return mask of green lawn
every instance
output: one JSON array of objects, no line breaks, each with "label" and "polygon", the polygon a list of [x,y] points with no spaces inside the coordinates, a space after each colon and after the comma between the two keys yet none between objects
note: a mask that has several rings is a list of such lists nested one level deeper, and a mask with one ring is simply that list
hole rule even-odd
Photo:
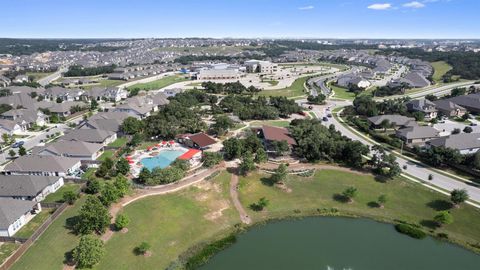
[{"label": "green lawn", "polygon": [[[480,211],[470,206],[464,205],[458,209],[454,208],[450,210],[456,222],[438,229],[431,229],[432,219],[438,210],[450,209],[448,201],[448,197],[426,188],[420,185],[403,179],[396,179],[385,183],[377,181],[370,175],[356,175],[351,173],[332,170],[323,170],[316,173],[315,177],[307,178],[290,176],[285,185],[291,189],[290,193],[275,187],[264,185],[260,179],[269,175],[255,174],[240,179],[240,198],[243,205],[247,208],[262,197],[266,197],[271,202],[263,212],[255,212],[249,209],[250,216],[256,221],[287,216],[317,214],[319,209],[329,209],[334,208],[338,209],[340,214],[369,217],[375,219],[390,222],[401,220],[421,225],[425,231],[431,231],[436,234],[440,232],[448,234],[451,240],[464,244],[480,242],[480,226],[472,226],[472,220],[480,220]],[[349,186],[355,186],[358,190],[358,195],[353,203],[346,203],[338,201],[335,197]],[[384,209],[376,207],[373,204],[381,194],[385,194],[388,199]]]},{"label": "green lawn", "polygon": [[118,138],[113,142],[109,144],[108,145],[108,146],[113,147],[117,147],[119,148],[125,146],[128,141],[127,137],[122,137]]},{"label": "green lawn", "polygon": [[[220,237],[231,231],[233,225],[239,222],[239,217],[229,199],[229,188],[230,174],[224,172],[200,186],[194,186],[176,193],[165,195],[148,197],[127,205],[123,212],[128,215],[131,221],[126,234],[116,233],[106,244],[106,255],[95,269],[165,269],[174,260],[191,246],[211,239]],[[143,256],[136,256],[133,251],[135,247],[145,240],[151,245],[152,256],[147,258]]]},{"label": "green lawn", "polygon": [[119,85],[125,83],[125,81],[119,80],[112,80],[106,79],[104,80],[99,80],[99,82],[95,84],[91,85],[82,86],[83,89],[89,90],[95,87],[114,87]]},{"label": "green lawn", "polygon": [[65,185],[63,186],[58,190],[54,193],[48,195],[48,196],[42,201],[46,203],[61,202],[59,203],[63,202],[63,194],[68,191],[71,191],[78,192],[80,188],[80,186],[79,184],[71,183],[65,183]]},{"label": "green lawn", "polygon": [[20,246],[20,244],[1,242],[0,243],[0,265]]},{"label": "green lawn", "polygon": [[355,94],[352,92],[348,91],[348,89],[331,84],[330,83],[328,87],[332,89],[334,93],[334,98],[345,99],[349,100],[353,100],[355,98]]},{"label": "green lawn", "polygon": [[114,150],[106,150],[96,159],[99,161],[103,161],[107,158],[112,158],[114,156],[115,152]]},{"label": "green lawn", "polygon": [[259,126],[266,125],[280,127],[286,127],[290,125],[290,123],[289,121],[281,120],[270,120],[266,121],[253,121],[251,124],[251,126]]},{"label": "green lawn", "polygon": [[30,77],[31,75],[34,79],[34,81],[37,81],[42,78],[52,74],[54,72],[27,72],[26,75]]},{"label": "green lawn", "polygon": [[286,88],[275,90],[264,90],[259,93],[262,96],[280,96],[293,97],[306,95],[304,86],[305,83],[308,79],[308,77],[303,77],[294,81],[291,86]]},{"label": "green lawn", "polygon": [[133,85],[126,89],[131,90],[135,88],[139,88],[142,90],[154,90],[163,88],[178,82],[186,81],[189,79],[187,79],[182,76],[176,75],[171,75],[173,76],[168,76],[151,82],[145,83],[141,83]]},{"label": "green lawn", "polygon": [[76,202],[74,206],[67,209],[56,219],[42,235],[13,266],[10,270],[28,270],[32,269],[39,270],[50,270],[54,269],[59,270],[63,268],[63,264],[66,252],[70,252],[78,243],[78,237],[72,233],[66,226],[67,219],[75,217],[85,200],[85,196],[78,201]]},{"label": "green lawn", "polygon": [[431,66],[432,65],[434,69],[434,73],[432,77],[435,82],[442,82],[442,76],[452,69],[452,66],[451,66],[447,63],[443,61],[438,61],[436,62],[431,62]]},{"label": "green lawn", "polygon": [[262,82],[267,83],[271,85],[271,86],[275,86],[279,84],[279,81],[275,80],[267,80]]},{"label": "green lawn", "polygon": [[51,215],[54,210],[55,209],[45,208],[39,213],[15,234],[15,237],[25,238],[29,238],[35,231],[37,229],[42,225],[47,218]]}]

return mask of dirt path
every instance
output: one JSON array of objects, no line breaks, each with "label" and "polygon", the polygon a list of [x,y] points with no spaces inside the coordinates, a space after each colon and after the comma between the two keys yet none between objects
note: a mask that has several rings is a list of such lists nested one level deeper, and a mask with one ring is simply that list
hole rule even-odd
[{"label": "dirt path", "polygon": [[246,224],[250,224],[251,222],[251,218],[250,218],[245,210],[239,200],[238,191],[238,184],[239,182],[238,175],[237,175],[233,173],[231,174],[230,191],[230,195],[234,204],[235,208],[236,208],[240,215],[241,221]]}]

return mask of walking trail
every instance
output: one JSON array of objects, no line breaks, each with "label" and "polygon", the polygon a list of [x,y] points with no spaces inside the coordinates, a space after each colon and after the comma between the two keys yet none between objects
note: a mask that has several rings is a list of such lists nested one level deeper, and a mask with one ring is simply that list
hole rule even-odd
[{"label": "walking trail", "polygon": [[249,224],[251,223],[251,218],[250,218],[240,202],[238,194],[238,184],[239,182],[238,175],[234,173],[231,174],[230,191],[230,195],[234,205],[237,211],[239,212],[242,223]]}]

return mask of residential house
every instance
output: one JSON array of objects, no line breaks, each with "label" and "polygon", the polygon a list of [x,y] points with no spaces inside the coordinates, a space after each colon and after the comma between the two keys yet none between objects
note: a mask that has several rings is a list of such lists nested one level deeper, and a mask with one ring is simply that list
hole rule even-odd
[{"label": "residential house", "polygon": [[425,119],[429,120],[437,117],[437,112],[436,105],[432,102],[426,99],[422,99],[420,100],[412,100],[406,103],[406,106],[409,112],[420,112],[424,114],[425,118]]},{"label": "residential house", "polygon": [[65,157],[45,155],[28,155],[24,156],[20,156],[13,161],[5,166],[4,170],[5,174],[10,175],[32,175],[55,176],[62,176],[62,177],[76,174],[79,170],[81,165],[80,159]]},{"label": "residential house", "polygon": [[51,107],[47,109],[52,113],[57,115],[60,117],[67,117],[69,116],[76,111],[80,110],[84,110],[88,105],[82,102],[74,101],[64,101],[66,102],[58,103],[53,103]]},{"label": "residential house", "polygon": [[396,129],[405,127],[416,126],[417,124],[414,118],[404,116],[400,115],[378,115],[380,116],[376,116],[368,118],[368,122],[369,122],[371,127],[375,129],[384,128],[382,124],[385,120],[389,124],[394,128]]},{"label": "residential house", "polygon": [[424,145],[428,141],[439,137],[439,131],[429,126],[412,126],[410,127],[403,128],[396,131],[396,136],[402,140],[409,145]]},{"label": "residential house", "polygon": [[44,156],[54,156],[74,158],[82,160],[96,160],[103,152],[104,144],[91,143],[79,141],[68,141],[62,139],[42,147],[34,147],[32,151],[33,154]]},{"label": "residential house", "polygon": [[437,100],[432,102],[434,103],[434,104],[439,113],[448,117],[462,117],[467,111],[465,108],[451,101],[447,100]]},{"label": "residential house", "polygon": [[8,78],[4,76],[0,75],[0,86],[2,87],[6,87],[10,85],[11,84],[11,80]]},{"label": "residential house", "polygon": [[29,80],[28,76],[25,74],[22,74],[18,75],[15,77],[13,81],[16,83],[19,83],[28,82]]},{"label": "residential house", "polygon": [[113,111],[115,112],[104,112],[98,113],[89,118],[80,125],[80,129],[91,129],[104,130],[114,132],[118,135],[122,135],[120,127],[123,122],[127,117],[133,116],[124,112]]},{"label": "residential house", "polygon": [[179,88],[174,88],[172,89],[165,89],[163,92],[167,98],[169,97],[173,97],[180,93],[181,93],[185,91],[185,89]]},{"label": "residential house", "polygon": [[5,119],[0,119],[0,134],[7,133],[5,134],[11,135],[18,134],[24,131],[21,126],[14,121]]},{"label": "residential house", "polygon": [[58,100],[67,101],[78,101],[83,99],[85,95],[85,91],[80,89],[68,89],[60,87],[50,87],[52,88],[47,88],[44,93],[45,100],[46,99],[48,99],[54,101]]},{"label": "residential house", "polygon": [[100,144],[106,146],[113,142],[117,139],[117,134],[114,132],[105,130],[95,129],[76,129],[66,133],[62,138],[62,140],[69,141],[77,141],[91,143]]},{"label": "residential house", "polygon": [[189,147],[198,149],[203,150],[207,149],[212,145],[216,143],[216,140],[212,138],[206,134],[201,132],[202,133],[190,134],[184,134],[177,136],[177,138],[178,142],[183,144]]},{"label": "residential house", "polygon": [[429,141],[427,144],[428,147],[442,147],[454,149],[458,150],[462,154],[473,154],[477,152],[480,148],[480,133],[458,133],[460,134],[449,135],[451,136],[437,138]]},{"label": "residential house", "polygon": [[43,176],[21,175],[0,175],[0,198],[8,198],[40,202],[48,195],[57,191],[60,187],[64,185],[64,181],[63,177],[57,176]]},{"label": "residential house", "polygon": [[169,101],[166,96],[162,93],[158,93],[154,95],[141,95],[133,97],[126,99],[124,103],[116,106],[113,110],[115,112],[123,112],[140,118],[144,118],[150,116],[152,112],[158,111],[159,107],[165,105],[169,103]]},{"label": "residential house", "polygon": [[100,88],[96,87],[87,92],[87,95],[92,99],[94,99],[98,101],[101,100],[111,101],[114,102],[118,102],[128,97],[128,91],[122,88],[114,87]]},{"label": "residential house", "polygon": [[257,131],[257,135],[259,135],[263,139],[266,150],[270,152],[273,152],[274,150],[272,146],[273,143],[276,142],[286,141],[291,149],[292,147],[296,145],[296,143],[293,137],[291,137],[289,130],[286,128],[280,127],[276,127],[264,125],[259,129]]},{"label": "residential house", "polygon": [[475,93],[477,94],[472,94],[459,96],[446,99],[448,101],[450,101],[464,108],[468,111],[474,113],[480,113],[480,93]]},{"label": "residential house", "polygon": [[409,72],[402,78],[400,80],[405,83],[411,87],[416,88],[420,88],[429,86],[431,84],[429,80],[428,80],[422,75],[416,72]]},{"label": "residential house", "polygon": [[29,201],[19,200],[8,198],[0,198],[0,236],[5,237],[12,237],[39,212],[41,211],[40,203],[33,201]]},{"label": "residential house", "polygon": [[0,104],[5,104],[9,105],[13,108],[21,108],[32,109],[36,109],[37,107],[36,108],[37,101],[32,98],[29,94],[25,93],[12,93],[14,94],[8,96],[0,97]]},{"label": "residential house", "polygon": [[48,121],[49,117],[42,112],[38,110],[32,109],[14,109],[4,113],[0,116],[1,118],[13,121],[22,127],[23,130],[26,130],[36,125],[39,126],[44,126]]}]

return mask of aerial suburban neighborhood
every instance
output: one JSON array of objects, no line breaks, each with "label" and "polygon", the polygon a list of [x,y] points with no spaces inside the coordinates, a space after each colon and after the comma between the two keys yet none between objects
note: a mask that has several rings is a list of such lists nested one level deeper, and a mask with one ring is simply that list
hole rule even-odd
[{"label": "aerial suburban neighborhood", "polygon": [[[359,33],[347,38],[307,38],[299,31],[301,23],[271,22],[268,27],[298,34],[273,34],[258,25],[250,27],[252,38],[231,31],[231,38],[211,37],[206,23],[211,11],[189,0],[170,7],[169,21],[150,18],[160,28],[131,35],[131,26],[140,32],[144,18],[117,17],[116,30],[110,29],[111,23],[95,17],[107,4],[100,0],[91,15],[92,24],[81,18],[87,33],[57,32],[40,31],[31,37],[32,21],[22,22],[15,31],[0,32],[0,269],[378,269],[478,269],[480,248],[480,42],[478,36],[422,38],[426,30],[411,23],[398,25],[387,16],[418,18],[429,8],[453,5],[450,1],[424,1],[381,3],[327,3],[294,7],[296,21],[326,9],[356,17],[356,8],[364,8],[371,19],[382,19],[395,30],[413,34],[390,39],[383,28],[373,28],[371,38],[356,25],[348,26]],[[231,23],[247,6],[240,0],[228,6],[220,0],[207,0],[233,16],[222,15],[217,24],[224,23],[233,29],[244,26]],[[138,11],[171,4],[142,0],[133,9]],[[15,12],[34,8],[13,3],[6,15],[8,28]],[[171,17],[181,9],[192,17],[187,27]],[[67,5],[48,0],[44,5],[54,11],[65,11]],[[122,0],[111,8],[126,12],[131,2]],[[292,3],[268,1],[279,12]],[[462,3],[462,7],[478,11],[478,3]],[[48,17],[36,15],[39,25],[47,26]],[[314,36],[331,36],[318,25]],[[170,35],[164,27],[173,23],[178,32]],[[72,3],[80,13],[84,4]],[[266,10],[266,3],[258,3],[258,9]],[[248,17],[256,23],[264,20],[256,17]],[[312,25],[321,19],[315,16]]]}]

